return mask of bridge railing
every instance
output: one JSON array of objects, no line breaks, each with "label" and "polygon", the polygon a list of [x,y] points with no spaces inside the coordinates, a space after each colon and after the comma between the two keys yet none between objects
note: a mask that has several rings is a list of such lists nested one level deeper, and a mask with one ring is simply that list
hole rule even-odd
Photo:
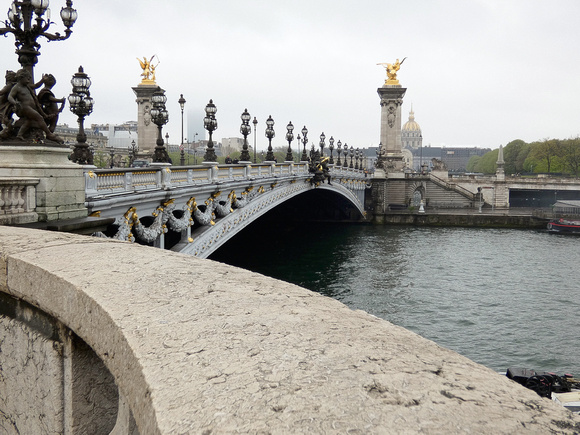
[{"label": "bridge railing", "polygon": [[0,224],[7,224],[31,222],[35,220],[31,214],[35,214],[36,206],[36,187],[40,180],[36,178],[0,178]]},{"label": "bridge railing", "polygon": [[224,182],[290,175],[308,175],[308,165],[304,162],[298,163],[289,163],[238,165],[209,165],[188,167],[172,166],[154,166],[145,168],[85,169],[85,192],[87,198],[109,195],[132,193],[149,190],[168,189],[172,187],[201,185],[206,184],[219,184]]}]

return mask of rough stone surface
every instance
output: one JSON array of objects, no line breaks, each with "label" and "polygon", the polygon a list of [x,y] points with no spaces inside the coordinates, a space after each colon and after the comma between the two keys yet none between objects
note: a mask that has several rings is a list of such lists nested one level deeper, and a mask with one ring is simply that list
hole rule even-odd
[{"label": "rough stone surface", "polygon": [[399,327],[360,311],[353,311],[338,302],[296,286],[233,267],[142,246],[64,234],[0,227],[0,289],[34,304],[72,329],[101,357],[126,398],[141,434],[228,433],[417,433],[442,434],[489,433],[497,434],[532,433],[574,433],[580,431],[580,418],[486,368]]}]

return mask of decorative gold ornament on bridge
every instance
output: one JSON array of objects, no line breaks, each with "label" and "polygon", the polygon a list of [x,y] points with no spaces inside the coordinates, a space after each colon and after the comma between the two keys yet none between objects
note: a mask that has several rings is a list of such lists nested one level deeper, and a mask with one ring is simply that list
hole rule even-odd
[{"label": "decorative gold ornament on bridge", "polygon": [[[143,78],[140,84],[143,85],[156,85],[156,78],[155,74],[156,68],[160,62],[157,55],[153,55],[148,61],[144,55],[143,60],[137,58],[142,69],[141,75]],[[153,61],[157,56],[157,64],[153,66]]]},{"label": "decorative gold ornament on bridge", "polygon": [[384,85],[400,85],[399,79],[398,81],[397,77],[397,73],[400,68],[406,57],[400,62],[398,58],[395,63],[380,63],[376,64],[384,67],[386,71],[387,77],[385,81]]}]

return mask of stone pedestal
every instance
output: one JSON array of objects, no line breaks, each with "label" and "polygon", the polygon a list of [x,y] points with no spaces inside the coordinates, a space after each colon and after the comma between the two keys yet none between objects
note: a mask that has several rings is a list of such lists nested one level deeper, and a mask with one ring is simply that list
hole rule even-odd
[{"label": "stone pedestal", "polygon": [[0,147],[0,177],[15,179],[27,177],[40,180],[36,186],[36,211],[39,222],[87,217],[88,213],[85,204],[85,181],[83,171],[83,166],[73,163],[67,159],[72,150],[67,147],[38,144],[4,143]]},{"label": "stone pedestal", "polygon": [[162,88],[153,83],[151,84],[142,84],[132,88],[135,93],[138,107],[138,112],[137,127],[139,152],[149,156],[153,154],[155,148],[158,135],[158,127],[153,123],[150,112],[152,105],[151,98],[154,92]]},{"label": "stone pedestal", "polygon": [[382,160],[387,162],[385,166],[386,172],[393,172],[402,171],[404,167],[404,163],[402,151],[401,128],[401,107],[406,90],[399,85],[385,85],[377,90],[380,97],[381,113],[381,118],[380,141],[382,145],[383,153],[380,157]]}]

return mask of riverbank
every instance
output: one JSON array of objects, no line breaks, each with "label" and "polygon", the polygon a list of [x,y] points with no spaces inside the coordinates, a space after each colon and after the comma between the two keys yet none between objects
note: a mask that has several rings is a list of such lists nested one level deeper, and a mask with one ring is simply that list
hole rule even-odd
[{"label": "riverbank", "polygon": [[498,210],[484,209],[480,212],[476,209],[431,209],[427,208],[424,213],[413,210],[391,211],[385,214],[373,216],[371,220],[376,224],[403,225],[428,226],[468,227],[491,228],[514,228],[537,229],[546,229],[549,218],[537,216],[531,208],[504,209]]}]

